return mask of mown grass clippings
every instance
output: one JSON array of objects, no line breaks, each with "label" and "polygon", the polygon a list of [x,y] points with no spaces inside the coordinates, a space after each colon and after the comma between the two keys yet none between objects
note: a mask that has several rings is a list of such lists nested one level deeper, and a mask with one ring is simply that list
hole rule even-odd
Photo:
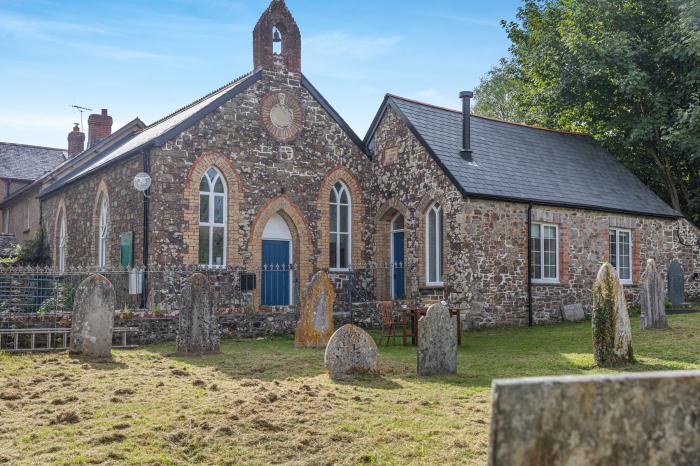
[{"label": "mown grass clippings", "polygon": [[294,349],[291,338],[222,341],[222,354],[191,359],[176,357],[172,343],[129,351],[115,351],[112,361],[91,363],[87,369],[64,355],[0,355],[0,447],[1,463],[16,465],[51,464],[288,464],[486,464],[488,450],[492,378],[700,368],[700,315],[670,316],[670,330],[634,333],[634,343],[639,363],[609,370],[595,367],[592,354],[590,322],[543,327],[495,329],[465,334],[458,355],[458,373],[452,376],[421,378],[415,375],[415,348],[380,345],[380,376],[330,382],[323,369],[323,351]]}]

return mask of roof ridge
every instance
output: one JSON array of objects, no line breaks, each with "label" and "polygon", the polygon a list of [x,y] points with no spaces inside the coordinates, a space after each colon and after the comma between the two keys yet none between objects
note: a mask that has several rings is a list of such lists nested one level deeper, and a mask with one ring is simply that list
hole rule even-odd
[{"label": "roof ridge", "polygon": [[[562,134],[574,135],[591,137],[592,136],[588,133],[573,131],[561,130],[534,125],[510,121],[471,113],[469,116],[501,123],[524,127],[557,133]],[[462,111],[420,101],[403,97],[393,94],[387,94],[387,97],[391,97],[411,103],[454,113],[462,115]]]},{"label": "roof ridge", "polygon": [[67,149],[57,148],[53,147],[43,146],[28,144],[24,144],[8,142],[4,142],[0,141],[0,144],[16,146],[21,147],[25,147],[41,149],[53,150],[58,151],[67,152]]},{"label": "roof ridge", "polygon": [[202,97],[190,103],[167,115],[144,128],[144,130],[151,128],[161,123],[186,110],[198,104],[212,96],[233,85],[249,77],[254,74],[257,70],[253,70],[214,90]]}]

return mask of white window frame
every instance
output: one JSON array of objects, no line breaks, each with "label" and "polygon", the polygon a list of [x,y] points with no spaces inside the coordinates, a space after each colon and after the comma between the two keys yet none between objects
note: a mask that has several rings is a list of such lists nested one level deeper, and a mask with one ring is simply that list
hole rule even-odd
[{"label": "white window frame", "polygon": [[58,268],[60,273],[65,273],[65,257],[66,235],[66,225],[65,212],[61,210],[59,221],[58,257]]},{"label": "white window frame", "polygon": [[[209,205],[209,221],[205,222],[201,222],[201,210],[197,209],[197,214],[199,221],[199,228],[206,227],[209,235],[209,241],[208,264],[203,264],[199,263],[200,254],[198,241],[198,262],[201,267],[210,268],[222,268],[227,266],[228,220],[228,189],[226,181],[221,172],[216,167],[210,166],[204,173],[200,179],[199,202],[198,206],[201,207],[202,196],[207,196]],[[223,228],[223,255],[221,264],[214,264],[214,232],[215,228]],[[222,222],[215,222],[215,206],[217,197],[223,197],[223,218]],[[223,186],[223,194],[214,192],[216,183],[220,179]],[[209,186],[209,192],[201,191],[201,183],[202,179],[206,179]],[[214,170],[217,174],[214,178],[210,180],[208,174],[209,170]]]},{"label": "white window frame", "polygon": [[[611,234],[615,233],[616,255],[614,262],[615,263],[614,267],[615,269],[621,284],[626,285],[633,285],[633,245],[634,237],[631,229],[619,228],[610,228],[608,239]],[[629,266],[629,278],[622,278],[618,270],[618,267],[620,263],[620,233],[627,233],[629,236],[628,248]],[[613,259],[610,255],[610,245],[609,243],[608,251],[610,264],[613,265]]]},{"label": "white window frame", "polygon": [[[540,236],[539,240],[540,244],[540,262],[539,266],[541,279],[532,277],[532,284],[560,284],[560,230],[558,225],[554,224],[534,222],[530,226],[540,226]],[[556,278],[544,278],[545,264],[544,235],[544,229],[547,227],[555,229],[556,243]],[[530,231],[528,241],[532,241],[532,231]]]},{"label": "white window frame", "polygon": [[[425,275],[426,285],[430,287],[439,287],[444,286],[442,263],[442,237],[443,209],[439,202],[435,201],[430,206],[425,213]],[[436,236],[435,253],[437,281],[432,281],[430,275],[430,255],[431,249],[429,229],[430,229],[430,213],[435,211],[436,217]]]},{"label": "white window frame", "polygon": [[[329,253],[329,270],[336,272],[348,272],[352,266],[352,197],[350,191],[343,182],[339,181],[334,184],[332,191],[335,201],[329,201],[329,209],[334,209],[336,214],[336,225],[330,225],[330,210],[329,213],[329,248],[334,235],[336,240],[336,260],[335,264],[330,264],[330,250]],[[341,261],[341,236],[346,235],[348,239],[347,248],[347,267],[340,267]],[[347,213],[347,231],[341,231],[341,213],[344,206],[348,206]],[[348,203],[346,204],[340,202],[344,191],[347,195]],[[337,188],[340,184],[340,189]]]},{"label": "white window frame", "polygon": [[30,211],[31,205],[30,207],[30,202],[31,201],[27,200],[24,202],[23,209],[23,221],[24,231],[26,231],[30,229],[31,218]]},{"label": "white window frame", "polygon": [[[392,299],[399,299],[395,295],[395,281],[394,272],[393,268],[397,266],[394,256],[394,233],[405,233],[405,225],[406,219],[404,215],[399,212],[393,218],[391,222],[390,244],[390,248],[391,264],[392,270],[390,271],[391,283],[391,293]],[[404,220],[404,228],[396,228],[396,221],[402,216]],[[402,267],[404,271],[404,281],[405,279],[405,249],[404,251],[404,262],[402,263]],[[404,248],[405,246],[405,235],[404,237]],[[404,292],[405,295],[405,289]]]},{"label": "white window frame", "polygon": [[106,266],[108,223],[108,207],[106,198],[103,194],[100,201],[99,212],[98,250],[98,266],[101,270]]},{"label": "white window frame", "polygon": [[9,229],[10,223],[11,210],[8,206],[8,208],[4,210],[3,229],[3,233],[8,234],[10,233]]}]

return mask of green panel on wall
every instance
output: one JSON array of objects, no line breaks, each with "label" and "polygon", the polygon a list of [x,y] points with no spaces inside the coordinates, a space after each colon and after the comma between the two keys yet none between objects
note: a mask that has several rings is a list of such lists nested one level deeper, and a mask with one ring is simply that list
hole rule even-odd
[{"label": "green panel on wall", "polygon": [[133,232],[128,232],[120,234],[120,263],[121,267],[125,268],[129,268],[133,267],[134,253],[133,246],[134,236]]}]

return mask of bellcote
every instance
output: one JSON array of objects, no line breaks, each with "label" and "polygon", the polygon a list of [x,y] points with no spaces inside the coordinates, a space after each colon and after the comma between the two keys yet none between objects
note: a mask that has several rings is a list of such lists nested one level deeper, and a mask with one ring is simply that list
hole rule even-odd
[{"label": "bellcote", "polygon": [[291,13],[283,0],[273,0],[260,19],[253,32],[254,52],[254,69],[280,70],[301,74],[301,36],[299,28]]}]

